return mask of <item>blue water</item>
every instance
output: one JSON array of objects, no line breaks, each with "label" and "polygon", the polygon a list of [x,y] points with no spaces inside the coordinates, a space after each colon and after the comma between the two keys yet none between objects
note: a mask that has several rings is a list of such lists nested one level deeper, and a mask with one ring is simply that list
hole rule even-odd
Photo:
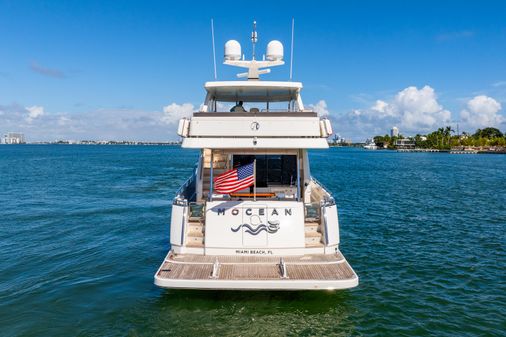
[{"label": "blue water", "polygon": [[331,292],[220,292],[161,290],[153,285],[153,275],[169,248],[168,242],[171,198],[190,173],[199,153],[174,147],[86,146],[0,146],[0,336],[11,336],[351,336],[506,336],[506,155],[459,155],[337,149],[310,152],[312,173],[334,193],[340,212],[342,250],[360,277],[360,286],[352,290]]}]

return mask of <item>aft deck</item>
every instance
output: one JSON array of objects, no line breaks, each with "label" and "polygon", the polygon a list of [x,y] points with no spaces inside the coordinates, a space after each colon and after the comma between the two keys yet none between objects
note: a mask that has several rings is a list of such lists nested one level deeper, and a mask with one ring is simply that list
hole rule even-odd
[{"label": "aft deck", "polygon": [[358,277],[341,253],[322,255],[286,256],[256,256],[202,255],[177,255],[170,252],[155,276],[155,283],[161,287],[172,288],[190,288],[234,290],[232,289],[293,290],[343,289],[358,286]]}]

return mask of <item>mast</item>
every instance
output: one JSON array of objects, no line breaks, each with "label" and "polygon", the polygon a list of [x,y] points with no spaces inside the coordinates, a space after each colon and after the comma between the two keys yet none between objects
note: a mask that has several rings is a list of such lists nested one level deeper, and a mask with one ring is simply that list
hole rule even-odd
[{"label": "mast", "polygon": [[209,201],[212,201],[213,185],[214,174],[213,169],[214,164],[213,155],[213,149],[210,149],[211,152],[210,157],[210,186],[208,198]]},{"label": "mast", "polygon": [[257,195],[256,190],[256,157],[254,160],[253,172],[254,184],[253,195],[254,193],[254,201],[256,201],[256,193]]},{"label": "mast", "polygon": [[253,29],[251,37],[252,45],[252,60],[255,60],[255,47],[258,40],[258,36],[256,30],[256,21],[253,21]]}]

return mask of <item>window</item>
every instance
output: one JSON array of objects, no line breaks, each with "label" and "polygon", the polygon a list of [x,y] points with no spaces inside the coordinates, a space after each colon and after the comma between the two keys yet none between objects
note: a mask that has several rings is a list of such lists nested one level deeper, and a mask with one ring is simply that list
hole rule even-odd
[{"label": "window", "polygon": [[297,180],[297,159],[296,155],[233,155],[233,166],[236,167],[252,163],[256,158],[256,183],[257,187],[267,187],[277,185],[295,185]]}]

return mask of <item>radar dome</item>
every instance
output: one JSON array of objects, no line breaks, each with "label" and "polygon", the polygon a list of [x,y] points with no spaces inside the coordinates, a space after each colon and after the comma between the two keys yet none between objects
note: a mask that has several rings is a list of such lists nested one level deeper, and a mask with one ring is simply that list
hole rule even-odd
[{"label": "radar dome", "polygon": [[225,43],[225,60],[240,60],[241,56],[241,46],[239,42],[235,40],[230,40]]},{"label": "radar dome", "polygon": [[284,51],[283,50],[283,46],[281,42],[277,40],[273,40],[268,43],[267,48],[267,54],[266,56],[268,60],[273,61],[283,60]]}]

